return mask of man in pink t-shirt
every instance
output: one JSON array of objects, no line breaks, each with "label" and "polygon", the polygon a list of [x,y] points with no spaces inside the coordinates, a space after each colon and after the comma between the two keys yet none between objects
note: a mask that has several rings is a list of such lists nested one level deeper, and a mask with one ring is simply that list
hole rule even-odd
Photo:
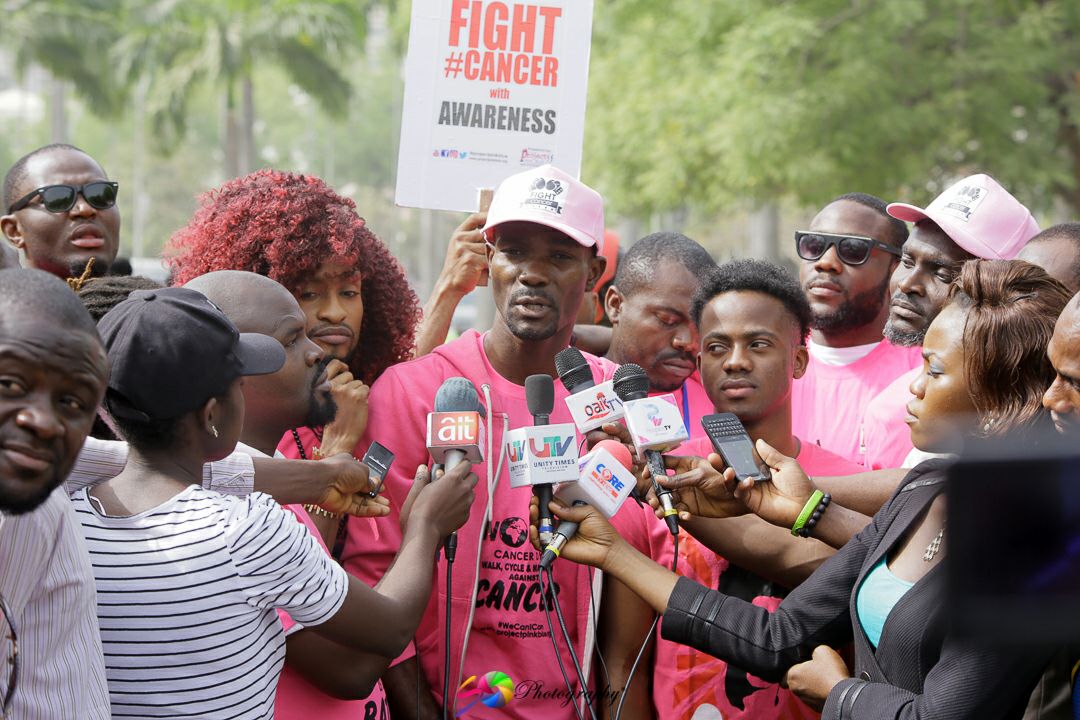
[{"label": "man in pink t-shirt", "polygon": [[[886,210],[895,218],[915,224],[890,283],[892,294],[889,317],[885,329],[885,337],[896,346],[920,347],[927,328],[945,304],[950,287],[962,263],[973,258],[1012,259],[1040,230],[1030,212],[991,177],[981,174],[968,177],[949,187],[924,209],[901,203],[891,203]],[[901,467],[913,449],[907,424],[907,405],[913,397],[908,388],[923,367],[917,368],[896,379],[868,404],[864,420],[865,467],[872,469]]]},{"label": "man in pink t-shirt", "polygon": [[799,278],[812,310],[812,331],[808,344],[809,360],[805,374],[793,386],[793,432],[805,440],[831,450],[856,463],[863,463],[863,450],[860,436],[865,409],[870,400],[899,375],[922,363],[917,349],[900,347],[883,340],[883,329],[888,316],[888,283],[908,234],[905,224],[887,214],[885,202],[871,195],[852,193],[835,198],[812,219],[808,230],[796,232],[796,248],[801,260]]},{"label": "man in pink t-shirt", "polygon": [[691,301],[703,278],[717,265],[701,245],[682,234],[671,232],[658,232],[642,238],[632,246],[620,263],[612,285],[605,295],[605,308],[612,324],[611,344],[605,357],[616,364],[635,363],[645,369],[652,393],[673,393],[680,404],[680,410],[691,438],[703,436],[699,418],[711,411],[712,406],[696,372],[698,345],[696,330],[689,313]]},{"label": "man in pink t-shirt", "polygon": [[[603,237],[603,201],[595,191],[550,165],[509,177],[497,190],[486,220],[491,289],[497,313],[491,331],[482,334],[472,331],[422,357],[388,368],[371,389],[368,425],[360,451],[375,439],[397,455],[384,484],[394,515],[412,485],[411,469],[430,458],[425,443],[426,421],[441,383],[450,377],[463,377],[474,383],[484,409],[486,430],[485,459],[472,468],[481,476],[469,521],[459,530],[451,587],[447,587],[445,557],[438,562],[436,591],[414,640],[417,661],[405,656],[383,676],[388,693],[420,694],[419,718],[438,719],[444,701],[451,716],[469,706],[468,718],[539,720],[571,717],[570,697],[559,666],[569,669],[575,702],[582,693],[561,635],[556,629],[559,651],[556,655],[544,610],[552,608],[551,596],[538,580],[539,555],[528,542],[530,488],[510,488],[505,435],[508,430],[534,424],[526,402],[524,384],[528,376],[541,373],[556,376],[554,356],[568,345],[584,292],[599,279],[605,262],[597,253]],[[591,620],[591,572],[585,567],[563,562],[553,569],[555,589],[575,651],[589,673],[595,627]],[[402,536],[393,522],[382,524],[376,538],[366,522],[349,520],[342,560],[347,570],[368,582],[376,582],[387,569]],[[515,689],[501,708],[472,702],[498,689],[480,689],[496,674],[508,675]],[[551,423],[572,422],[564,402],[567,390],[557,380]],[[612,378],[615,367],[607,360],[585,355],[597,383]],[[449,697],[443,697],[443,674],[449,666]],[[421,666],[421,687],[417,687],[415,661]]]},{"label": "man in pink t-shirt", "polygon": [[[754,439],[762,439],[798,460],[811,475],[845,475],[861,471],[859,466],[812,443],[804,442],[792,432],[791,387],[806,368],[807,354],[804,342],[809,329],[810,308],[796,281],[779,266],[747,259],[724,264],[705,279],[691,309],[701,336],[699,363],[702,380],[716,412],[734,412]],[[660,639],[655,642],[654,659],[643,671],[652,671],[652,704],[647,699],[648,678],[639,676],[631,683],[622,712],[625,719],[691,720],[695,716],[731,718],[814,718],[818,716],[788,691],[746,673],[704,653]],[[761,551],[739,568],[694,537],[699,521],[686,522],[680,537],[678,573],[771,609],[778,605],[784,589],[755,574],[786,547],[809,548],[812,544],[750,516],[723,522],[736,526],[732,541],[740,542],[743,528],[753,532]],[[634,657],[652,616],[641,600],[614,581],[605,583],[602,648],[615,689],[623,688],[628,667],[620,660]],[[622,535],[657,562],[670,566],[674,558],[671,536],[651,511],[627,505],[612,521]],[[705,457],[714,450],[706,437],[688,442],[672,453]],[[832,552],[823,547],[795,573],[797,582]],[[709,532],[709,543],[716,543],[716,536]]]}]

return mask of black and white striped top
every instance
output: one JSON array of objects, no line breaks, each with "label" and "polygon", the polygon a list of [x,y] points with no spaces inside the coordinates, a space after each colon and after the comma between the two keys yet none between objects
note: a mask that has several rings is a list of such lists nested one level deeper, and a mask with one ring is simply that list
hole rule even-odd
[{"label": "black and white striped top", "polygon": [[191,486],[162,505],[131,517],[106,517],[94,507],[85,489],[72,498],[82,526],[97,582],[98,613],[113,717],[272,718],[276,684],[284,661],[285,639],[275,608],[281,608],[307,627],[327,621],[341,606],[347,591],[347,576],[295,517],[262,492],[240,499]]}]

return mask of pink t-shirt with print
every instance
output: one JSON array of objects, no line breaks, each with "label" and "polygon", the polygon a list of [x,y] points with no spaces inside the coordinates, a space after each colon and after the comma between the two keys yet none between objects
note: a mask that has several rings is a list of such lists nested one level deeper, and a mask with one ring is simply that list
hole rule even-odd
[{"label": "pink t-shirt with print", "polygon": [[[708,654],[660,638],[658,630],[653,673],[653,700],[659,720],[690,720],[694,717],[755,720],[815,719],[820,715],[805,705],[790,691],[734,668],[729,671],[727,663]],[[637,548],[665,567],[670,567],[673,559],[673,543],[664,525],[648,508],[638,520],[617,516],[616,527]],[[678,573],[710,588],[717,588],[730,563],[684,532],[680,534]],[[859,472],[862,467],[815,445],[803,442],[797,460],[810,475],[846,475]],[[671,454],[705,456],[714,451],[707,438],[686,443]],[[781,601],[779,597],[759,596],[748,600],[773,612]]]},{"label": "pink t-shirt with print", "polygon": [[844,365],[829,365],[811,355],[806,373],[792,385],[792,433],[806,442],[823,447],[857,464],[864,464],[864,455],[861,433],[865,413],[872,399],[898,377],[921,364],[921,352],[919,348],[898,347],[882,340],[869,354],[854,362]]},{"label": "pink t-shirt with print", "polygon": [[[280,676],[275,702],[275,719],[280,720],[382,720],[389,720],[390,716],[382,681],[377,681],[371,693],[362,700],[348,701],[335,699],[314,686],[286,663]],[[322,548],[329,553],[319,531],[302,505],[285,505],[286,509],[292,511],[316,539]],[[286,637],[299,628],[288,614],[278,610]]]},{"label": "pink t-shirt with print", "polygon": [[907,405],[913,398],[909,388],[911,384],[922,370],[921,366],[899,377],[874,398],[869,404],[864,421],[864,429],[863,433],[866,450],[866,467],[873,470],[885,468],[900,468],[913,448],[909,427],[905,421],[907,414]]}]

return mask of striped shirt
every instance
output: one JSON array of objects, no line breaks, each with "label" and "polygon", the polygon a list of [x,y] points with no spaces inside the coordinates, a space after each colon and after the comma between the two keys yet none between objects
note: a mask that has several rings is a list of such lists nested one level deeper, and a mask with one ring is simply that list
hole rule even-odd
[{"label": "striped shirt", "polygon": [[160,506],[129,517],[104,516],[95,507],[85,489],[72,498],[83,529],[97,583],[98,611],[113,717],[273,718],[274,693],[284,660],[285,638],[275,608],[282,608],[307,627],[324,622],[335,614],[347,594],[347,577],[296,518],[262,492],[241,499],[190,486]]},{"label": "striped shirt", "polygon": [[[72,505],[62,488],[58,488],[36,509],[23,515],[0,515],[0,591],[6,599],[16,624],[20,671],[9,717],[24,720],[103,720],[110,717],[105,670],[96,614],[94,578]],[[0,623],[0,696],[7,696],[11,650],[6,623]]]}]

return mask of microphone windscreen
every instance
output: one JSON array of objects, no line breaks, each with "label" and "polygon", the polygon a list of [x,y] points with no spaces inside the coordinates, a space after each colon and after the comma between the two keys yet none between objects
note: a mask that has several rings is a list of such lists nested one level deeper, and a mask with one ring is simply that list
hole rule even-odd
[{"label": "microphone windscreen", "polygon": [[620,399],[625,400],[641,399],[647,396],[650,386],[649,380],[643,368],[633,363],[626,363],[619,367],[613,375],[613,388]]},{"label": "microphone windscreen", "polygon": [[434,405],[434,412],[482,412],[478,394],[472,382],[462,377],[451,377],[444,381],[437,392]]},{"label": "microphone windscreen", "polygon": [[534,416],[551,414],[554,408],[554,382],[551,376],[544,374],[535,374],[527,377],[525,383],[525,391],[528,410]]},{"label": "microphone windscreen", "polygon": [[591,369],[581,351],[573,347],[568,347],[555,355],[555,364],[558,375],[564,386],[572,394],[581,389],[587,389],[595,384]]},{"label": "microphone windscreen", "polygon": [[628,448],[620,442],[609,439],[601,441],[594,446],[593,450],[603,449],[610,453],[615,459],[628,470],[632,470],[633,462],[632,457]]}]

